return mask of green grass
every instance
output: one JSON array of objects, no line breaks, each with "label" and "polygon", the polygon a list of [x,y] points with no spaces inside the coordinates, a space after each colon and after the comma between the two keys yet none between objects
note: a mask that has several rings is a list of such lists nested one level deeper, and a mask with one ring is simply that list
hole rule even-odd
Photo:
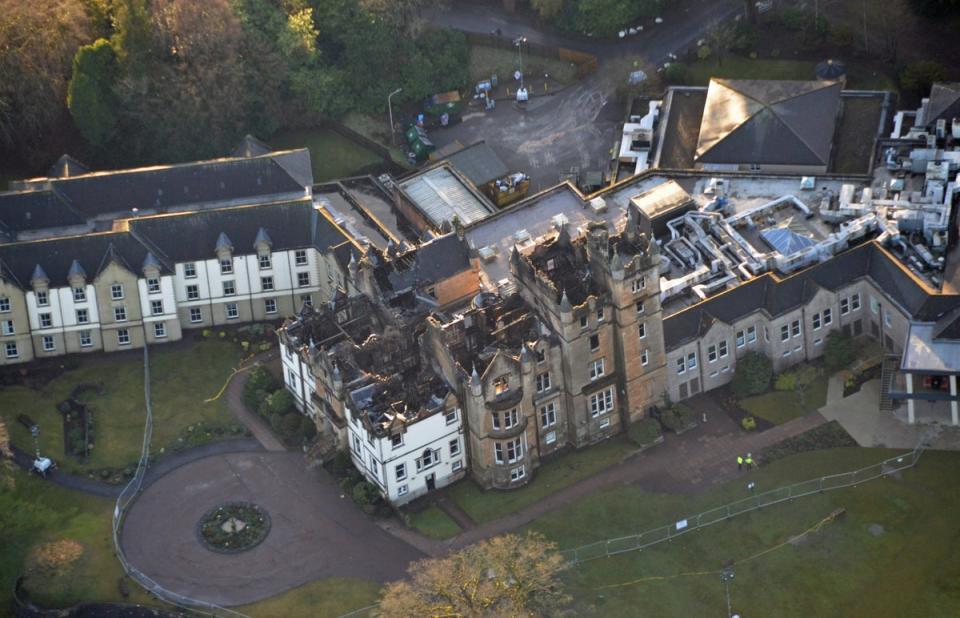
[{"label": "green grass", "polygon": [[[111,517],[114,501],[72,491],[17,471],[14,476],[16,486],[11,490],[0,490],[0,585],[0,615],[12,615],[9,594],[18,575],[26,574],[25,586],[34,601],[47,607],[66,607],[82,601],[123,601],[117,584],[123,572],[112,552]],[[28,557],[40,545],[66,539],[79,542],[84,550],[77,561],[58,572],[37,571],[34,560]],[[133,582],[128,580],[130,603],[157,604]]]},{"label": "green grass", "polygon": [[[105,468],[118,468],[136,462],[141,452],[145,416],[144,405],[142,352],[131,352],[72,357],[65,361],[76,365],[37,390],[21,386],[4,388],[0,393],[0,412],[11,432],[11,442],[25,451],[33,451],[33,442],[29,432],[16,418],[24,412],[41,426],[41,451],[52,456],[63,470],[76,473]],[[225,341],[206,341],[198,343],[182,343],[150,347],[150,355],[154,424],[151,451],[156,454],[176,446],[182,433],[201,421],[208,426],[233,427],[237,425],[223,398],[207,404],[203,400],[215,395],[240,359],[238,345]],[[80,383],[102,382],[106,385],[104,395],[93,394],[85,397],[94,414],[94,447],[86,462],[82,463],[64,454],[62,417],[55,407]],[[204,442],[207,436],[194,436],[190,443]]]},{"label": "green grass", "polygon": [[438,507],[433,505],[428,508],[418,513],[410,513],[410,526],[426,536],[436,539],[446,539],[458,535],[462,530],[458,524]]},{"label": "green grass", "polygon": [[[379,597],[380,585],[376,583],[352,578],[332,578],[303,585],[283,594],[261,602],[236,608],[239,611],[253,618],[281,616],[288,618],[315,618],[337,617],[376,603]],[[361,612],[357,616],[367,615]]]},{"label": "green grass", "polygon": [[314,182],[322,182],[355,175],[369,170],[373,167],[383,163],[383,159],[378,155],[333,130],[320,128],[316,129],[294,130],[279,133],[269,140],[272,147],[279,149],[306,147],[310,149]]},{"label": "green grass", "polygon": [[[503,49],[487,46],[471,46],[469,54],[469,78],[472,85],[482,80],[490,79],[491,75],[496,74],[501,82],[512,81],[512,75],[518,67],[518,54],[515,48]],[[577,74],[576,64],[567,61],[524,53],[523,60],[524,74],[529,75],[541,75],[547,73],[558,82],[564,85],[570,84],[576,80]]]},{"label": "green grass", "polygon": [[464,480],[450,487],[447,491],[448,497],[453,500],[479,524],[494,520],[533,504],[558,491],[617,463],[637,449],[623,435],[577,452],[569,453],[536,469],[534,480],[529,485],[510,491],[484,490],[471,480]]},{"label": "green grass", "polygon": [[[364,114],[357,112],[351,112],[339,120],[348,128],[387,148],[395,164],[409,168],[404,152],[398,147],[392,144],[389,127],[389,120],[386,114],[378,116]],[[401,140],[398,135],[398,144]]]},{"label": "green grass", "polygon": [[[725,55],[721,66],[715,58],[695,62],[688,65],[689,73],[688,85],[707,86],[711,77],[734,79],[786,80],[815,80],[815,69],[817,62],[804,60],[782,59],[753,59],[733,54]],[[860,67],[854,64],[848,64],[847,89],[880,90],[896,90],[895,84],[887,75]]]},{"label": "green grass", "polygon": [[753,415],[779,425],[817,410],[825,405],[828,385],[828,377],[821,376],[803,390],[802,396],[794,391],[773,391],[744,399],[739,402],[742,408]]},{"label": "green grass", "polygon": [[[926,452],[917,467],[900,475],[777,505],[692,533],[646,550],[593,561],[574,568],[566,578],[576,604],[575,615],[634,616],[640,606],[648,616],[694,616],[721,615],[726,604],[717,569],[727,560],[739,561],[730,591],[734,610],[748,616],[834,616],[841,607],[843,616],[954,616],[960,607],[960,563],[954,559],[960,548],[960,532],[953,515],[960,506],[960,477],[956,475],[960,452]],[[536,521],[530,527],[567,547],[653,528],[745,495],[742,479],[706,495],[690,498],[645,492],[635,487],[618,488],[599,493]],[[780,460],[752,473],[761,490],[833,472],[845,471],[880,461],[893,451],[849,448],[805,453]],[[837,508],[846,508],[846,516],[795,544],[780,544],[815,525]],[[876,537],[868,531],[871,524],[883,525],[884,533]],[[654,579],[614,588],[599,587],[630,582],[646,577]],[[754,559],[749,558],[772,548],[777,548]],[[706,575],[680,575],[706,571]]]}]

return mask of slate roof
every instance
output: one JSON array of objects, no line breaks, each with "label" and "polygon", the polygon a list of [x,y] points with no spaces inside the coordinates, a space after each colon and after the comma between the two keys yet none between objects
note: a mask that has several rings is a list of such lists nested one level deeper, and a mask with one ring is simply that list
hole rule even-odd
[{"label": "slate roof", "polygon": [[156,254],[161,261],[178,262],[212,259],[221,236],[225,236],[239,254],[252,254],[254,242],[262,227],[270,236],[273,251],[279,251],[311,247],[324,251],[348,240],[344,232],[329,219],[316,211],[306,197],[297,201],[146,217],[129,220],[130,231]]},{"label": "slate roof", "polygon": [[[931,89],[925,122],[929,125],[935,123],[939,118],[944,118],[949,121],[952,117],[960,116],[960,83],[954,82],[949,83],[934,83]],[[951,129],[948,125],[947,130]]]},{"label": "slate roof", "polygon": [[147,253],[147,249],[133,237],[123,231],[58,238],[47,240],[0,245],[0,260],[3,276],[9,277],[22,288],[29,287],[37,266],[55,288],[68,285],[68,275],[75,261],[90,279],[95,278],[110,261],[112,255],[130,271],[139,275],[140,267]]},{"label": "slate roof", "polygon": [[454,233],[449,233],[422,245],[415,250],[393,261],[381,262],[377,270],[376,276],[381,287],[397,292],[434,283],[452,276],[471,267],[468,246]]},{"label": "slate roof", "polygon": [[696,152],[696,161],[703,163],[739,163],[813,165],[828,165],[842,89],[840,82],[712,79],[709,84]]},{"label": "slate roof", "polygon": [[509,170],[505,164],[485,141],[479,141],[444,158],[477,187],[507,175]]},{"label": "slate roof", "polygon": [[234,150],[231,156],[238,157],[254,157],[269,153],[273,150],[269,145],[251,135],[247,134]]},{"label": "slate roof", "polygon": [[0,193],[0,231],[11,232],[19,232],[37,229],[84,224],[86,219],[53,191],[45,190],[29,190]]},{"label": "slate roof", "polygon": [[673,349],[705,333],[716,319],[729,324],[757,311],[762,311],[774,318],[807,303],[819,289],[836,290],[862,277],[868,277],[897,304],[918,321],[935,321],[947,312],[960,305],[960,296],[933,293],[922,285],[891,256],[876,243],[871,241],[844,252],[823,263],[782,279],[770,273],[755,278],[737,287],[696,304],[666,318],[663,323],[666,348]]},{"label": "slate roof", "polygon": [[51,167],[47,175],[53,178],[63,178],[85,174],[90,172],[90,169],[84,164],[68,154],[63,154]]}]

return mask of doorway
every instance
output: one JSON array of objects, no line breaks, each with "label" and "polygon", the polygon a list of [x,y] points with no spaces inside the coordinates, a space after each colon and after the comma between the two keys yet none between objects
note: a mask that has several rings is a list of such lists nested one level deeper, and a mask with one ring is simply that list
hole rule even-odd
[{"label": "doorway", "polygon": [[435,475],[436,474],[432,473],[426,476],[426,486],[428,491],[432,491],[436,488],[435,481]]}]

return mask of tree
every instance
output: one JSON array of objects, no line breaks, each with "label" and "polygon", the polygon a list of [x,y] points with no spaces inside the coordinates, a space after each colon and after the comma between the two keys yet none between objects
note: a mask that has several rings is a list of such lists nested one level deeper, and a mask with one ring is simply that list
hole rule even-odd
[{"label": "tree", "polygon": [[769,389],[773,373],[772,364],[767,356],[759,352],[749,352],[737,362],[736,369],[731,385],[731,389],[734,395],[740,399],[765,392]]},{"label": "tree", "polygon": [[67,105],[79,130],[88,141],[95,146],[102,147],[109,139],[117,122],[117,110],[118,102],[113,90],[117,75],[116,55],[109,41],[101,38],[92,44],[81,47],[75,56],[73,62],[73,71],[67,94]]},{"label": "tree", "polygon": [[824,362],[827,372],[831,374],[845,368],[849,367],[856,355],[856,350],[853,339],[849,336],[836,331],[828,333],[826,340],[824,350]]},{"label": "tree", "polygon": [[404,34],[411,34],[419,29],[419,20],[421,12],[425,7],[435,7],[439,8],[445,3],[434,0],[359,0],[362,8],[381,19],[389,26]]},{"label": "tree", "polygon": [[538,14],[542,19],[550,21],[558,17],[563,10],[565,4],[564,0],[531,0],[531,6]]},{"label": "tree", "polygon": [[946,75],[945,68],[940,64],[932,60],[921,60],[908,64],[899,74],[901,88],[906,92],[919,97],[927,96],[933,84],[944,80]]},{"label": "tree", "polygon": [[744,0],[744,12],[747,22],[753,24],[757,23],[757,17],[756,0]]},{"label": "tree", "polygon": [[711,48],[716,55],[718,66],[722,66],[723,59],[734,44],[736,40],[736,32],[733,25],[724,23],[717,23],[708,30],[707,39]]},{"label": "tree", "polygon": [[508,535],[483,541],[442,558],[422,560],[410,566],[408,579],[389,584],[383,591],[378,614],[385,618],[404,618],[412,616],[554,616],[561,612],[571,599],[565,593],[559,576],[568,567],[554,545],[541,535],[529,532],[526,536]]},{"label": "tree", "polygon": [[0,491],[7,489],[13,489],[15,486],[15,478],[13,472],[15,468],[13,464],[13,453],[9,441],[9,432],[4,419],[0,417]]}]

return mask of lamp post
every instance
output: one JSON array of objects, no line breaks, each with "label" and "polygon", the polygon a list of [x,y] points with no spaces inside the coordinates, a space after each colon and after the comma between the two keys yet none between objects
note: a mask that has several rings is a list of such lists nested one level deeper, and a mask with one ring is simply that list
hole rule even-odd
[{"label": "lamp post", "polygon": [[392,104],[391,100],[393,96],[401,92],[402,92],[402,88],[398,88],[390,93],[387,98],[388,106],[388,110],[390,126],[391,140],[393,145],[397,144],[396,143],[395,136],[394,124],[392,112]]},{"label": "lamp post", "polygon": [[522,44],[527,41],[527,37],[520,37],[514,39],[514,43],[518,49],[518,60],[520,76],[520,87],[522,90],[524,86],[523,77],[524,79],[522,64]]}]

